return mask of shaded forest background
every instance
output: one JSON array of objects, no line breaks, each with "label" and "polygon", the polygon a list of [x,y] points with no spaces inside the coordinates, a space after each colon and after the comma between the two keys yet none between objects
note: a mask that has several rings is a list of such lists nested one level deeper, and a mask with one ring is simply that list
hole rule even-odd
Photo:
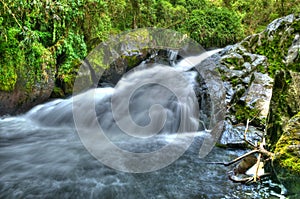
[{"label": "shaded forest background", "polygon": [[8,92],[14,90],[18,76],[28,76],[25,87],[29,89],[40,78],[47,78],[46,69],[56,67],[56,84],[72,82],[72,78],[81,64],[81,60],[97,45],[112,35],[135,28],[154,27],[173,29],[189,36],[206,48],[215,47],[221,47],[238,42],[247,35],[260,31],[269,23],[276,18],[300,11],[300,0],[71,0],[31,0],[0,0],[0,90]]}]

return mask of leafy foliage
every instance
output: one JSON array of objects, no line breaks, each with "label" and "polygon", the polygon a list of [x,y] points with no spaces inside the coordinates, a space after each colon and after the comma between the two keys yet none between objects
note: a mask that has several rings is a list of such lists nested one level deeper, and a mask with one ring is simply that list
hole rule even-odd
[{"label": "leafy foliage", "polygon": [[243,32],[239,17],[236,13],[232,12],[227,9],[216,8],[212,7],[204,10],[197,9],[192,12],[191,16],[188,20],[186,30],[192,38],[201,44],[206,47],[219,46],[223,46],[230,43],[233,43],[239,39],[241,39],[243,35]]},{"label": "leafy foliage", "polygon": [[80,62],[87,54],[87,44],[92,45],[92,41],[96,40],[101,41],[108,37],[110,26],[110,18],[98,10],[105,10],[106,5],[104,1],[94,0],[86,0],[70,1],[66,0],[54,1],[30,1],[21,0],[15,1],[9,0],[5,2],[1,0],[0,7],[1,19],[0,28],[1,32],[0,57],[1,69],[0,90],[8,91],[12,91],[17,83],[21,88],[24,84],[26,89],[32,89],[34,85],[43,82],[47,82],[49,75],[49,71],[57,71],[56,77],[63,82],[69,82],[73,79]]},{"label": "leafy foliage", "polygon": [[252,0],[248,1],[240,0],[235,1],[229,0],[129,0],[62,0],[52,1],[0,0],[0,90],[11,91],[20,86],[30,90],[37,84],[46,83],[53,70],[56,78],[56,85],[63,88],[66,93],[70,92],[70,88],[82,59],[95,47],[110,36],[132,28],[153,27],[167,28],[179,31],[190,36],[206,47],[219,47],[236,42],[244,36],[244,32],[249,33],[255,31],[275,18],[293,12],[300,11],[298,0],[294,1],[280,0],[282,1]]},{"label": "leafy foliage", "polygon": [[281,17],[288,15],[292,13],[300,12],[300,1],[298,0],[240,0],[211,0],[214,4],[220,7],[225,7],[231,10],[238,12],[242,19],[242,23],[244,26],[246,35],[252,34],[256,32],[260,32],[266,25],[275,19]]}]

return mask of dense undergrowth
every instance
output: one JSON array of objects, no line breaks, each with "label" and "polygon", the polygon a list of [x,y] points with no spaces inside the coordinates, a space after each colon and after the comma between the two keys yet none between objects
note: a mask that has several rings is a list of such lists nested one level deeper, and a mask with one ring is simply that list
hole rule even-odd
[{"label": "dense undergrowth", "polygon": [[[55,71],[55,79],[57,88],[67,87],[73,83],[75,75],[82,59],[97,45],[111,35],[135,28],[154,27],[173,29],[189,36],[205,47],[220,47],[235,43],[240,40],[246,35],[257,31],[275,18],[300,10],[297,1],[253,0],[248,1],[214,0],[138,0],[60,0],[56,1],[48,0],[35,0],[31,1],[21,0],[0,0],[0,91],[13,91],[15,87],[21,85],[30,90],[35,85],[42,81],[47,82],[48,74],[51,69]],[[71,90],[63,90],[68,94]]]}]

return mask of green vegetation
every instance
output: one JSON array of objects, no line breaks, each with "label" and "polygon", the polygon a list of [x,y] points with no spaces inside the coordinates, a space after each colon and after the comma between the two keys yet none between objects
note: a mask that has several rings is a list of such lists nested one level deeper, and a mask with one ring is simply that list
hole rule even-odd
[{"label": "green vegetation", "polygon": [[269,73],[273,78],[277,70],[284,69],[289,69],[293,71],[299,72],[300,71],[299,67],[299,63],[287,64],[287,65],[282,61],[286,59],[285,58],[289,48],[292,44],[294,38],[289,35],[291,35],[300,31],[299,23],[298,22],[294,22],[290,27],[290,33],[288,34],[284,34],[286,27],[281,27],[277,33],[273,35],[273,39],[271,40],[265,39],[261,39],[262,42],[261,45],[256,48],[254,52],[258,54],[265,55],[268,59],[269,64],[268,71]]},{"label": "green vegetation", "polygon": [[254,0],[247,1],[217,0],[135,0],[64,0],[52,1],[36,0],[32,1],[18,0],[0,0],[0,91],[12,91],[18,86],[30,90],[37,84],[44,83],[55,76],[56,86],[62,88],[65,93],[70,93],[75,76],[83,58],[95,47],[110,36],[132,28],[155,27],[173,29],[191,37],[205,47],[219,47],[235,43],[243,38],[247,34],[255,32],[275,18],[300,10],[298,1]]},{"label": "green vegetation", "polygon": [[224,46],[227,44],[232,43],[232,41],[237,41],[244,35],[239,15],[231,11],[226,8],[211,7],[204,10],[199,9],[193,10],[191,15],[186,24],[185,31],[190,34],[191,38],[203,45],[205,47]]},{"label": "green vegetation", "polygon": [[56,1],[28,1],[22,0],[14,1],[10,0],[6,1],[1,0],[0,3],[0,67],[0,90],[7,91],[13,91],[16,85],[20,88],[31,90],[36,84],[47,83],[50,76],[55,75],[58,85],[71,84],[80,62],[87,54],[87,44],[94,40],[102,41],[108,36],[108,32],[105,34],[104,30],[110,28],[110,21],[105,18],[104,14],[105,7],[101,1],[70,1],[66,0]]},{"label": "green vegetation", "polygon": [[237,12],[241,17],[244,28],[246,35],[253,34],[262,31],[265,27],[269,23],[277,18],[288,15],[294,13],[300,12],[300,4],[299,0],[240,0],[211,0],[215,5],[228,8]]}]

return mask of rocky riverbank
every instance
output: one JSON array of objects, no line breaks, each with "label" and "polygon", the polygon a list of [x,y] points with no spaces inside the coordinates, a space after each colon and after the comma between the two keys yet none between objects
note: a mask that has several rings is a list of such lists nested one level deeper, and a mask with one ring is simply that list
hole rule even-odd
[{"label": "rocky riverbank", "polygon": [[300,36],[300,15],[290,15],[273,21],[263,32],[248,37],[241,42],[235,45],[227,47],[218,55],[214,58],[219,66],[219,70],[223,78],[227,96],[227,116],[225,124],[225,130],[219,144],[227,146],[243,145],[246,120],[248,119],[252,120],[247,135],[253,143],[261,140],[260,135],[266,134],[268,147],[275,154],[272,164],[277,178],[287,189],[289,194],[297,198],[300,193],[300,159],[299,122],[300,100]]}]

